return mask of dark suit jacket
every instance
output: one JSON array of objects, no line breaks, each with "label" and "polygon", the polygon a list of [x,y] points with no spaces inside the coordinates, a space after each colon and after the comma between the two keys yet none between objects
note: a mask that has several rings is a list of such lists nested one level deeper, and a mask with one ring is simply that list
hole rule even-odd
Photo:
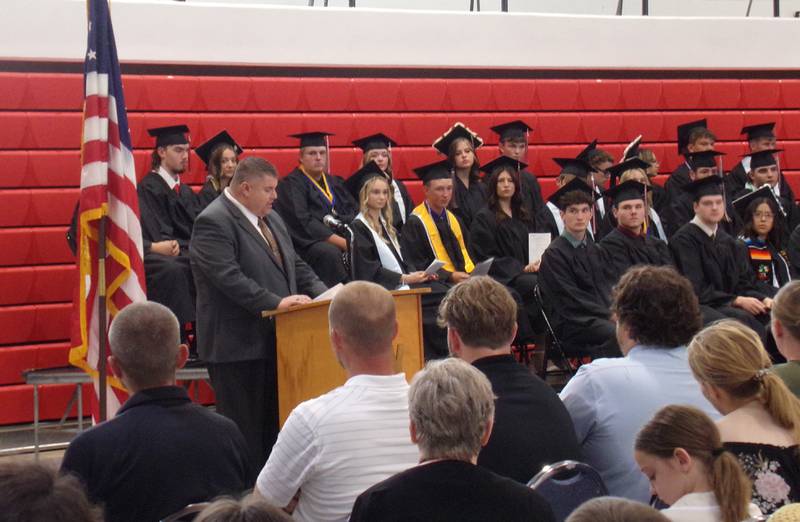
[{"label": "dark suit jacket", "polygon": [[327,289],[313,271],[295,252],[289,234],[281,217],[273,211],[265,218],[276,239],[282,253],[284,269],[280,267],[262,236],[239,209],[223,193],[200,214],[195,223],[190,247],[191,262],[197,290],[197,332],[198,352],[203,360],[212,363],[221,363],[262,359],[274,357],[274,322],[260,318],[262,310],[274,310],[285,296],[301,293],[314,297]]}]

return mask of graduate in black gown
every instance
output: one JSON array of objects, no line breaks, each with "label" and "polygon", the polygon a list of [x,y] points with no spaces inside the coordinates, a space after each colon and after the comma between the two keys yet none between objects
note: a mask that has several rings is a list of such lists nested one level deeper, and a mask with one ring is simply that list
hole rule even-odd
[{"label": "graduate in black gown", "polygon": [[[742,127],[741,133],[747,136],[750,153],[743,158],[728,174],[725,178],[728,194],[739,194],[750,179],[749,174],[751,170],[750,154],[776,148],[776,137],[774,133],[775,121]],[[786,199],[792,202],[796,201],[791,187],[783,175],[779,175],[779,183],[775,191],[775,195]]]},{"label": "graduate in black gown", "polygon": [[439,283],[435,274],[430,276],[410,265],[403,255],[397,232],[392,225],[391,188],[383,172],[373,160],[349,178],[358,186],[360,211],[351,224],[353,235],[353,270],[356,279],[374,282],[389,290],[398,290],[425,287],[431,292],[421,295],[423,322],[423,336],[426,360],[448,356],[446,330],[437,325],[438,307],[448,288],[446,284]]},{"label": "graduate in black gown", "polygon": [[665,221],[669,222],[670,212],[670,203],[669,196],[665,188],[658,183],[655,179],[659,174],[660,163],[655,154],[651,149],[643,148],[639,148],[638,153],[638,158],[649,164],[645,172],[650,182],[650,191],[652,195],[652,206]]},{"label": "graduate in black gown", "polygon": [[768,323],[771,299],[757,288],[746,250],[742,244],[725,232],[719,224],[724,217],[725,211],[723,180],[717,176],[710,176],[690,183],[683,190],[692,195],[695,217],[670,238],[669,246],[677,267],[692,283],[706,321],[728,317],[738,320],[753,329],[765,340],[766,332],[764,325]]},{"label": "graduate in black gown", "polygon": [[277,188],[278,198],[274,206],[286,224],[296,249],[301,256],[327,286],[331,287],[348,279],[348,274],[344,264],[343,254],[347,251],[347,243],[344,237],[332,231],[322,220],[327,215],[331,215],[345,224],[349,224],[355,216],[357,208],[354,200],[345,187],[342,179],[326,172],[328,163],[328,137],[332,134],[325,132],[308,132],[290,136],[300,140],[299,165],[280,181]]},{"label": "graduate in black gown", "polygon": [[564,223],[564,233],[553,241],[543,255],[539,271],[539,282],[546,311],[555,332],[567,354],[586,354],[596,356],[620,356],[614,326],[609,309],[611,302],[611,283],[601,252],[587,232],[591,216],[592,203],[595,197],[593,190],[583,181],[575,179],[556,192],[553,197],[558,203]]},{"label": "graduate in black gown", "polygon": [[501,156],[481,167],[487,176],[486,186],[489,193],[487,206],[479,211],[475,217],[470,232],[470,248],[476,262],[494,258],[488,275],[509,288],[513,297],[525,314],[518,319],[519,329],[517,339],[524,339],[533,334],[532,325],[541,317],[535,294],[535,288],[538,282],[537,274],[540,260],[529,261],[528,234],[535,232],[533,220],[522,204],[519,170],[525,168],[526,164],[505,156]]},{"label": "graduate in black gown", "polygon": [[[677,150],[679,155],[686,155],[690,153],[700,152],[714,149],[716,138],[714,134],[709,130],[706,119],[701,119],[682,124],[677,127]],[[683,162],[672,172],[665,184],[665,188],[672,202],[683,194],[682,188],[692,181],[689,176],[690,166],[688,162]]]},{"label": "graduate in black gown", "polygon": [[443,160],[413,170],[424,183],[425,201],[415,208],[404,227],[400,243],[406,261],[412,266],[424,271],[435,259],[445,263],[437,272],[439,282],[456,284],[466,279],[475,267],[468,248],[468,234],[457,216],[446,208],[453,196],[453,178],[448,160]]},{"label": "graduate in black gown", "polygon": [[243,150],[228,132],[223,130],[194,150],[195,154],[203,161],[207,168],[207,179],[197,195],[198,214],[215,199],[228,185],[233,177],[239,156]]},{"label": "graduate in black gown", "polygon": [[590,175],[586,181],[594,190],[597,196],[594,207],[595,216],[592,229],[595,239],[599,241],[609,230],[605,224],[605,218],[607,214],[604,192],[608,187],[610,179],[610,173],[608,169],[614,164],[613,157],[605,150],[598,148],[598,140],[594,139],[591,143],[586,146],[575,158],[585,160],[590,166]]},{"label": "graduate in black gown", "polygon": [[[392,193],[393,227],[400,233],[414,206],[407,189],[402,181],[396,178],[392,165],[392,156],[391,151],[392,147],[398,145],[392,139],[381,133],[361,138],[353,141],[353,144],[360,148],[363,153],[360,167],[363,167],[371,161],[374,161],[390,182]],[[353,195],[356,200],[357,195]]]},{"label": "graduate in black gown", "polygon": [[[561,211],[558,206],[557,199],[551,195],[546,204],[540,209],[535,218],[535,228],[538,233],[550,233],[552,241],[563,233],[564,227]],[[562,168],[555,184],[559,190],[576,178],[584,182],[587,186],[591,186],[592,167],[585,160],[573,158],[552,158]],[[600,223],[599,213],[595,208],[592,223],[588,229],[588,233],[594,237],[594,230]]]},{"label": "graduate in black gown", "polygon": [[[533,129],[522,120],[515,120],[491,127],[491,130],[498,134],[499,138],[498,147],[500,154],[521,162],[526,161],[530,133]],[[541,188],[536,176],[525,168],[520,171],[520,190],[522,198],[522,206],[533,220],[544,204],[541,192]]]},{"label": "graduate in black gown", "polygon": [[166,305],[177,317],[182,326],[195,320],[195,289],[188,255],[193,223],[197,213],[196,195],[187,184],[181,183],[180,175],[187,170],[190,145],[187,135],[189,129],[184,124],[147,130],[149,134],[156,138],[155,149],[152,153],[151,170],[137,186],[143,242],[144,264],[148,299]]},{"label": "graduate in black gown", "polygon": [[476,150],[483,145],[483,140],[475,133],[458,121],[438,139],[434,142],[433,147],[446,156],[453,173],[453,196],[447,208],[458,217],[466,233],[470,227],[475,214],[486,205],[486,191],[480,178],[479,163]]},{"label": "graduate in black gown", "polygon": [[762,293],[773,298],[778,290],[791,280],[791,273],[784,246],[788,238],[784,233],[785,221],[782,209],[769,185],[761,188],[734,201],[733,205],[743,225],[739,238],[746,246],[757,287]]}]

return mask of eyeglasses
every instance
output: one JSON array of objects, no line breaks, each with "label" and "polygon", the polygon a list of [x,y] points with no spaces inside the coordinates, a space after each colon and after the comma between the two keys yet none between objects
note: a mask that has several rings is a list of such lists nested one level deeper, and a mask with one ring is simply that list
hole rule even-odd
[{"label": "eyeglasses", "polygon": [[755,212],[753,216],[757,219],[764,219],[769,220],[774,219],[774,214],[771,212]]}]

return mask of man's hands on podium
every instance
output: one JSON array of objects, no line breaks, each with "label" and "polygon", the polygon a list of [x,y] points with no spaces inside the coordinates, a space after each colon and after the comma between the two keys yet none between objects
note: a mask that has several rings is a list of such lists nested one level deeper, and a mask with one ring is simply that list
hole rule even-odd
[{"label": "man's hands on podium", "polygon": [[312,302],[312,300],[310,297],[303,295],[291,295],[282,299],[278,305],[277,310],[286,310],[298,306]]}]

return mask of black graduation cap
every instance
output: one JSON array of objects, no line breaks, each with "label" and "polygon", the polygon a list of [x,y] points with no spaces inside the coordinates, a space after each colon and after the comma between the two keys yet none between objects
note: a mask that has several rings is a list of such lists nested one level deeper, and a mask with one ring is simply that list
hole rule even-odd
[{"label": "black graduation cap", "polygon": [[373,160],[367,163],[357,171],[350,176],[344,183],[349,192],[350,192],[358,202],[359,198],[359,193],[364,184],[373,177],[381,177],[385,179],[388,179],[386,175],[378,166],[376,162]]},{"label": "black graduation cap", "polygon": [[397,143],[383,133],[378,133],[366,137],[355,140],[352,143],[361,149],[365,154],[371,150],[378,149],[389,149],[392,147],[397,146]]},{"label": "black graduation cap", "polygon": [[593,170],[590,164],[585,160],[581,158],[553,158],[553,161],[557,163],[561,168],[561,174],[572,174],[580,178],[587,178]]},{"label": "black graduation cap", "polygon": [[774,155],[775,154],[784,150],[782,149],[768,149],[744,155],[743,157],[751,157],[750,170],[766,166],[777,165],[777,160]]},{"label": "black graduation cap", "polygon": [[723,180],[720,176],[712,175],[689,183],[683,187],[683,190],[692,194],[694,202],[697,202],[701,197],[711,195],[724,195]]},{"label": "black graduation cap", "polygon": [[591,143],[586,146],[576,157],[576,158],[584,161],[588,163],[590,162],[592,157],[595,153],[597,149],[598,140],[594,139]]},{"label": "black graduation cap", "polygon": [[559,189],[547,199],[559,208],[563,210],[562,205],[559,203],[563,196],[572,191],[580,191],[585,193],[595,200],[599,195],[585,182],[577,178],[576,177]]},{"label": "black graduation cap", "polygon": [[300,139],[300,148],[308,147],[327,146],[327,142],[326,137],[335,135],[334,134],[322,131],[313,131],[309,132],[300,133],[289,135],[289,137]]},{"label": "black graduation cap", "polygon": [[682,124],[677,126],[677,146],[679,154],[683,154],[684,150],[688,144],[689,136],[694,129],[699,128],[707,128],[707,119],[701,119]]},{"label": "black graduation cap", "polygon": [[155,147],[165,147],[170,145],[189,144],[189,141],[186,135],[189,131],[188,126],[181,124],[183,125],[177,125],[148,129],[148,134],[156,139]]},{"label": "black graduation cap", "polygon": [[615,205],[628,200],[640,199],[645,200],[646,188],[645,184],[634,180],[629,180],[617,185],[613,186],[605,191],[604,195],[609,197],[613,203]]},{"label": "black graduation cap", "polygon": [[527,136],[528,132],[534,130],[522,120],[516,120],[491,127],[491,130],[499,135],[501,142],[505,140],[525,138],[527,142]]},{"label": "black graduation cap", "polygon": [[766,123],[758,124],[743,127],[740,134],[747,134],[748,140],[752,140],[765,137],[774,138],[775,136],[774,132],[775,122],[770,122]]},{"label": "black graduation cap", "polygon": [[703,151],[688,153],[685,156],[690,167],[693,171],[699,168],[708,168],[717,166],[716,159],[717,156],[725,155],[724,153],[711,150]]},{"label": "black graduation cap", "polygon": [[475,150],[483,145],[483,140],[474,132],[461,123],[457,122],[439,138],[433,143],[433,147],[445,155],[448,155],[450,146],[457,138],[465,138],[471,142]]},{"label": "black graduation cap", "polygon": [[450,179],[452,175],[451,172],[451,166],[449,161],[445,159],[413,169],[415,174],[426,184],[432,180],[441,179]]},{"label": "black graduation cap", "polygon": [[642,135],[639,135],[627,145],[623,152],[623,161],[628,159],[637,158],[639,154],[639,147],[642,140]]},{"label": "black graduation cap", "polygon": [[213,151],[218,145],[225,144],[232,146],[237,156],[242,153],[243,150],[230,135],[227,131],[224,130],[219,133],[196,148],[194,150],[195,153],[207,166],[210,160],[210,156]]},{"label": "black graduation cap", "polygon": [[608,170],[610,177],[610,186],[614,187],[618,178],[626,171],[632,169],[642,169],[646,174],[646,169],[651,165],[637,157],[634,157],[612,166]]},{"label": "black graduation cap", "polygon": [[500,168],[509,168],[513,170],[520,171],[527,167],[526,163],[509,157],[504,155],[502,155],[485,164],[480,167],[480,170],[484,172],[488,175],[491,175],[494,170]]},{"label": "black graduation cap", "polygon": [[772,199],[782,216],[785,217],[785,214],[772,189],[769,186],[765,185],[760,188],[733,201],[732,205],[743,223],[747,221],[746,215],[746,210],[751,203],[757,199],[764,198]]}]

